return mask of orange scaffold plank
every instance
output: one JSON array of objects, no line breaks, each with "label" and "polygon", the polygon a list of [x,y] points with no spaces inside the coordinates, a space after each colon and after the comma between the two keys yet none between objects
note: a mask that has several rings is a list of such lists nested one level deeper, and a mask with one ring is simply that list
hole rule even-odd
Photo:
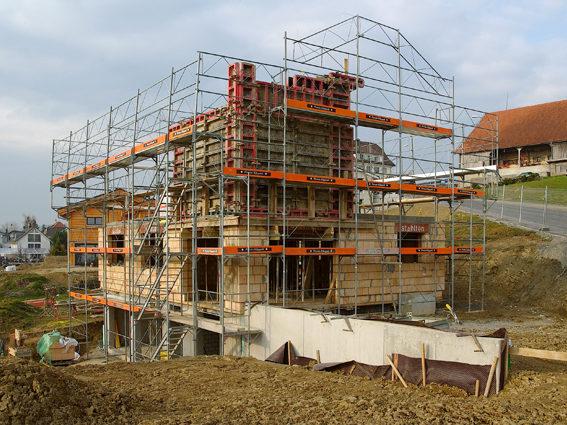
[{"label": "orange scaffold plank", "polygon": [[[110,157],[97,162],[86,167],[81,168],[70,173],[56,177],[50,182],[54,186],[64,186],[65,181],[74,182],[80,181],[84,175],[99,175],[104,166],[112,166],[113,168],[126,166],[134,160],[135,162],[146,157],[152,156],[157,154],[159,149],[164,147],[166,140],[166,135],[164,134],[145,142],[138,144],[131,148]],[[169,141],[177,140],[193,134],[194,125],[186,125],[178,129],[169,131]],[[131,158],[132,154],[134,154],[134,158]]]},{"label": "orange scaffold plank", "polygon": [[[451,136],[452,132],[450,129],[432,125],[403,120],[400,125],[399,119],[363,112],[358,112],[358,125],[368,127],[373,127],[388,130],[398,130],[406,134],[416,135],[425,137],[442,138]],[[352,110],[339,108],[313,103],[291,99],[287,99],[287,104],[288,110],[291,110],[291,115],[296,114],[302,114],[309,117],[332,119],[336,121],[347,121],[353,124],[356,116],[356,112]]]},{"label": "orange scaffold plank", "polygon": [[[286,255],[294,256],[307,255],[355,255],[355,248],[291,248],[289,247],[285,249]],[[258,254],[281,253],[283,252],[283,246],[251,246],[249,249],[250,254]],[[222,248],[198,248],[197,253],[201,255],[207,255],[218,256],[222,255]],[[237,254],[244,254],[248,253],[248,248],[244,246],[238,247],[225,247],[224,250],[226,255]]]},{"label": "orange scaffold plank", "polygon": [[[99,304],[117,308],[124,310],[136,312],[142,311],[142,307],[134,306],[128,304],[120,303],[104,299],[104,298],[91,295],[74,292],[69,292],[70,296],[74,298],[79,299],[90,301]],[[145,311],[151,312],[153,310],[147,309]]]},{"label": "orange scaffold plank", "polygon": [[[307,185],[326,186],[341,188],[353,188],[356,186],[359,190],[368,189],[377,191],[394,192],[400,189],[400,183],[391,182],[356,180],[352,179],[321,176],[285,173],[285,181],[291,183]],[[484,192],[478,190],[468,189],[436,187],[425,185],[420,185],[401,183],[402,192],[408,193],[438,196],[450,196],[453,192],[456,197],[480,196],[484,196]],[[223,173],[227,176],[250,176],[250,178],[267,179],[276,179],[283,180],[284,176],[284,172],[258,169],[251,169],[228,167],[223,167]]]},{"label": "orange scaffold plank", "polygon": [[353,122],[357,112],[351,110],[313,103],[290,99],[287,99],[287,107],[293,111],[291,112],[300,112],[307,116],[324,118],[326,119],[331,118],[336,121],[345,121]]},{"label": "orange scaffold plank", "polygon": [[286,248],[285,253],[292,256],[315,255],[355,255],[355,248],[317,248]]},{"label": "orange scaffold plank", "polygon": [[[252,254],[264,254],[279,253],[283,252],[283,246],[252,246],[248,247],[242,246],[237,247],[224,247],[224,252],[226,255],[245,254],[249,253]],[[198,248],[196,252],[200,255],[207,255],[218,256],[222,255],[222,248]]]},{"label": "orange scaffold plank", "polygon": [[363,255],[423,255],[431,254],[438,255],[449,255],[453,253],[458,254],[471,254],[469,253],[479,254],[483,252],[482,247],[456,247],[453,249],[449,247],[433,248],[418,247],[416,248],[393,248],[376,249],[372,248],[359,248],[357,251],[358,254]]},{"label": "orange scaffold plank", "polygon": [[230,176],[250,176],[250,178],[273,179],[283,179],[283,172],[277,171],[263,170],[251,169],[239,168],[227,167],[223,167],[223,174]]},{"label": "orange scaffold plank", "polygon": [[[69,250],[70,253],[84,253],[84,252],[96,254],[102,254],[105,252],[105,248],[91,247],[70,247]],[[120,253],[122,254],[127,253],[131,253],[131,248],[106,248],[106,253]]]}]

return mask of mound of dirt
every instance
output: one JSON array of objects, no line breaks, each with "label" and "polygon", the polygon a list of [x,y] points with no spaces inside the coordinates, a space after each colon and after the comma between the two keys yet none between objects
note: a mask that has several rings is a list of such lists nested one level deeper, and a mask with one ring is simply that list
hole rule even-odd
[{"label": "mound of dirt", "polygon": [[67,267],[67,256],[51,256],[51,255],[46,257],[42,264],[41,262],[40,264],[40,268],[52,268]]},{"label": "mound of dirt", "polygon": [[134,404],[129,395],[116,391],[111,392],[100,386],[78,381],[63,370],[45,366],[38,363],[17,359],[13,357],[0,358],[0,422],[8,424],[34,424],[117,423],[129,422],[130,416],[129,412]]},{"label": "mound of dirt", "polygon": [[367,424],[386,423],[390,424],[551,423],[565,423],[567,416],[564,406],[564,397],[567,393],[567,368],[561,366],[548,371],[536,372],[520,369],[513,364],[509,385],[498,395],[490,398],[467,396],[460,391],[445,386],[429,385],[425,388],[409,387],[384,379],[373,381],[359,377],[312,371],[306,368],[273,364],[249,358],[201,356],[165,362],[143,363],[115,363],[105,366],[92,365],[71,367],[62,372],[86,384],[95,384],[118,394],[128,394],[137,401],[130,417],[121,419],[144,424],[183,423],[206,424]]},{"label": "mound of dirt", "polygon": [[[527,307],[538,307],[547,311],[567,316],[567,240],[563,238],[555,238],[551,240],[543,240],[537,237],[515,236],[507,238],[498,239],[486,242],[485,287],[485,301],[489,303],[501,303]],[[468,281],[456,278],[455,299],[465,302],[468,298]],[[482,276],[482,263],[473,263],[472,276]],[[456,263],[456,274],[468,275],[468,264],[462,264],[467,269],[459,270]],[[473,288],[481,288],[479,278],[473,278]]]}]

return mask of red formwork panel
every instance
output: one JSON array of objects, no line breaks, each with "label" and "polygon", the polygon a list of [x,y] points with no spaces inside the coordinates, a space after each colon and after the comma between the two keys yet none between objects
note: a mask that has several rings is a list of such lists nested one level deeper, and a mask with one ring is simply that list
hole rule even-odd
[{"label": "red formwork panel", "polygon": [[[340,201],[339,189],[335,188],[331,188],[331,200],[333,208],[329,213],[329,217],[338,218],[338,216]],[[347,217],[353,217],[352,211],[354,200],[354,190],[350,189],[347,189],[346,199],[347,207]]]},{"label": "red formwork panel", "polygon": [[255,82],[256,77],[255,70],[256,69],[254,64],[243,62],[236,62],[229,65],[228,70],[228,76],[229,80],[244,81],[251,82]]},{"label": "red formwork panel", "polygon": [[292,209],[288,210],[289,217],[308,217],[308,210],[296,209]]},{"label": "red formwork panel", "polygon": [[247,84],[237,81],[229,81],[229,85],[227,90],[228,98],[230,104],[248,104],[251,102],[257,102],[258,98],[258,87],[251,84]]},{"label": "red formwork panel", "polygon": [[320,104],[326,104],[324,95],[313,93],[305,93],[300,90],[296,88],[288,88],[287,93],[287,98],[289,99],[315,103]]},{"label": "red formwork panel", "polygon": [[363,88],[364,86],[364,81],[362,78],[358,78],[358,83],[357,85],[357,80],[355,76],[348,75],[343,73],[339,73],[334,72],[330,73],[329,72],[329,77],[346,82],[349,86],[350,91],[351,90],[356,90],[356,88]]},{"label": "red formwork panel", "polygon": [[[226,126],[226,135],[227,139],[226,152],[226,166],[255,169],[257,154],[256,150],[257,132],[257,118],[255,110],[252,106],[257,106],[259,99],[259,87],[255,80],[255,65],[243,62],[230,64],[228,72],[228,97],[233,119]],[[241,205],[247,205],[247,192],[242,190],[237,200],[236,189],[236,183],[227,186],[227,203],[237,203]],[[250,201],[253,208],[256,204],[256,193],[257,189],[256,182],[251,182],[250,189]],[[268,93],[263,89],[263,101]]]},{"label": "red formwork panel", "polygon": [[294,75],[292,81],[294,87],[300,89],[304,91],[313,92],[321,92],[325,90],[324,86],[324,82],[322,79],[303,76],[304,75]]},{"label": "red formwork panel", "polygon": [[[226,125],[226,166],[238,168],[256,169],[257,114],[283,104],[284,87],[266,82],[256,82],[255,65],[243,62],[231,64],[228,71],[228,90],[230,117]],[[336,73],[323,77],[308,77],[300,74],[290,78],[286,90],[289,99],[328,105],[347,110],[350,104],[350,90],[357,88],[357,81],[355,77]],[[345,170],[351,174],[354,166],[354,143],[352,128],[346,124],[332,123],[331,138],[331,148],[336,151],[333,155],[335,165],[331,173],[333,177],[345,177]],[[238,190],[239,180],[228,181],[226,185],[226,204],[236,206],[242,211],[246,211],[250,202],[250,213],[257,215],[264,215],[268,213],[265,209],[257,207],[256,198],[258,186],[256,180],[250,181],[250,190]],[[339,191],[334,189],[331,198],[332,207],[330,211],[318,210],[315,216],[338,218]],[[347,216],[352,216],[352,204],[354,197],[354,190],[349,190],[346,195],[348,208]],[[308,210],[294,209],[288,212],[291,217],[308,217]],[[301,117],[301,119],[317,121],[316,118]],[[250,200],[246,199],[249,193]],[[341,135],[339,144],[339,131]]]}]

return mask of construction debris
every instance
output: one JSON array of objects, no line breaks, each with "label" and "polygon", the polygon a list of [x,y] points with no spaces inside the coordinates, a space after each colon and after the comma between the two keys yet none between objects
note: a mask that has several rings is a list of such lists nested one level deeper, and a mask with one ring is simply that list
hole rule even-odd
[{"label": "construction debris", "polygon": [[75,351],[75,349],[78,345],[78,343],[75,339],[61,336],[60,332],[50,332],[44,334],[40,339],[37,345],[37,351],[41,358],[41,362],[46,362],[51,365],[67,365],[78,359],[78,355]]},{"label": "construction debris", "polygon": [[8,348],[8,354],[15,357],[31,359],[31,350],[23,345],[28,336],[18,329],[15,329],[13,333],[10,336],[10,340]]}]

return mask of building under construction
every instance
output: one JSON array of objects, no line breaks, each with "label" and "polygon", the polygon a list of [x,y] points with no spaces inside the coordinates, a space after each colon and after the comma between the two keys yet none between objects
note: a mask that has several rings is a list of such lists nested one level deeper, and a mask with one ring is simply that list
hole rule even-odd
[{"label": "building under construction", "polygon": [[[301,308],[316,316],[343,318],[352,332],[348,318],[376,315],[404,316],[432,314],[438,302],[454,304],[458,284],[470,309],[483,307],[483,277],[478,271],[484,263],[484,221],[456,215],[457,207],[484,206],[492,194],[497,158],[476,169],[459,169],[456,150],[485,113],[456,106],[453,79],[442,77],[398,30],[358,16],[300,39],[284,38],[284,61],[278,65],[202,52],[190,63],[64,138],[53,142],[51,189],[53,208],[69,222],[69,303],[86,307],[72,323],[77,339],[87,339],[89,309],[94,306],[104,309],[104,350],[107,355],[125,355],[130,361],[155,360],[183,355],[226,354],[261,356],[253,345],[265,347],[267,316]],[[487,149],[497,153],[497,121],[484,120],[483,138],[475,143],[485,157]],[[466,183],[465,174],[481,175],[474,187]],[[440,207],[450,212],[441,220]]]}]

